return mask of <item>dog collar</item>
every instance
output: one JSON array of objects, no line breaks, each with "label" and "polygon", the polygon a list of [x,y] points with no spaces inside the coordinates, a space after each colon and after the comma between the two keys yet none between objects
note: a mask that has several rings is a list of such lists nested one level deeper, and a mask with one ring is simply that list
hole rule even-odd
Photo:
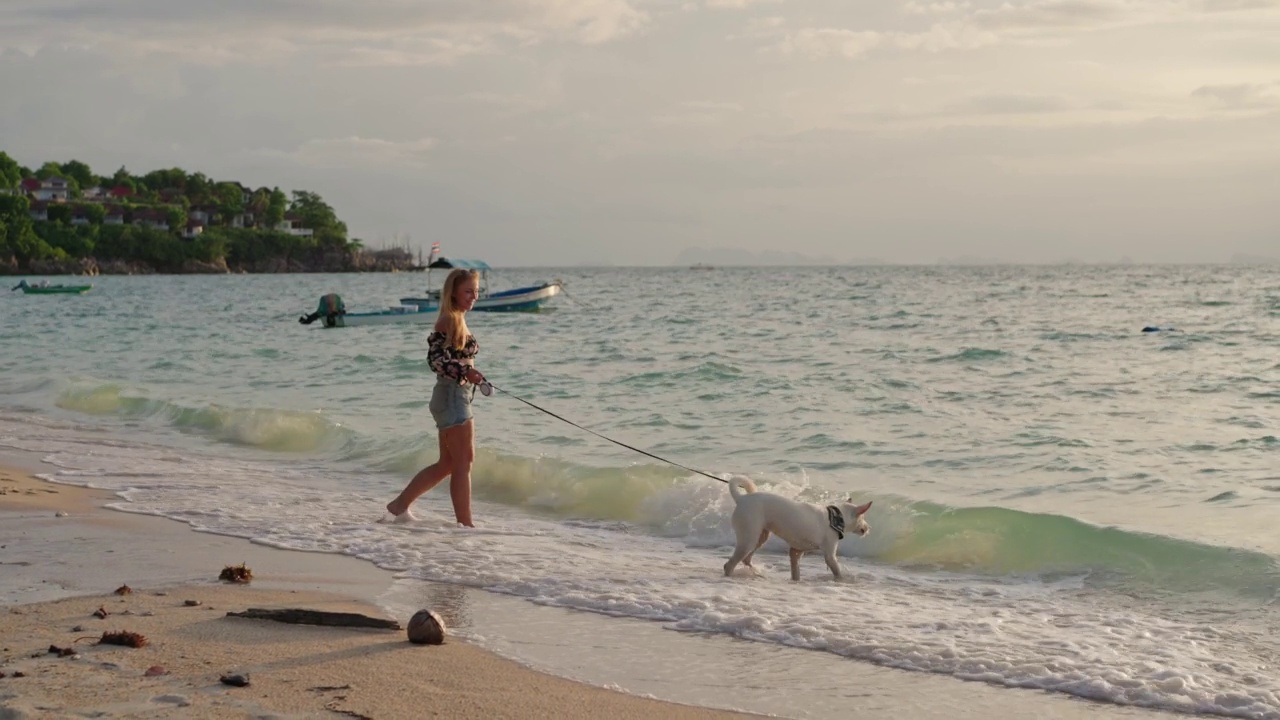
[{"label": "dog collar", "polygon": [[830,505],[826,507],[828,515],[829,525],[836,533],[839,540],[844,538],[845,521],[841,511],[836,505]]}]

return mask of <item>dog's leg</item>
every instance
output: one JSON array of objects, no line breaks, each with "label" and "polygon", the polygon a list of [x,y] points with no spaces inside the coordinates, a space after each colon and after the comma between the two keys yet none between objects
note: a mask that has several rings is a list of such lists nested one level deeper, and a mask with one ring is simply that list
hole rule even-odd
[{"label": "dog's leg", "polygon": [[799,568],[799,561],[804,552],[791,547],[789,550],[789,555],[791,570],[791,579],[794,581],[799,581],[800,577]]},{"label": "dog's leg", "polygon": [[838,580],[841,578],[841,569],[836,557],[836,544],[832,543],[824,548],[824,558],[835,579]]},{"label": "dog's leg", "polygon": [[770,536],[770,531],[767,529],[762,530],[758,541],[754,548],[746,556],[743,561],[743,564],[754,569],[752,565],[752,560],[754,553],[760,549]]},{"label": "dog's leg", "polygon": [[737,535],[735,548],[729,559],[724,565],[724,572],[725,576],[731,576],[737,564],[749,556],[751,552],[749,534],[739,531]]}]

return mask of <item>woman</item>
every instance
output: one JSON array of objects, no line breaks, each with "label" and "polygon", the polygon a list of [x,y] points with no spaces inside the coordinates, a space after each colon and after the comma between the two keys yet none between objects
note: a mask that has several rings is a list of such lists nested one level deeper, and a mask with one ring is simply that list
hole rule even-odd
[{"label": "woman", "polygon": [[484,377],[473,365],[479,346],[467,327],[464,314],[472,308],[479,296],[479,275],[475,270],[454,269],[447,277],[442,290],[439,314],[432,333],[428,337],[428,361],[437,378],[429,408],[439,431],[439,458],[435,463],[420,470],[396,498],[386,505],[386,509],[397,521],[414,519],[408,508],[417,498],[451,475],[450,491],[456,519],[460,526],[474,527],[471,514],[471,470],[474,459],[474,429],[470,404],[476,386],[484,381]]}]

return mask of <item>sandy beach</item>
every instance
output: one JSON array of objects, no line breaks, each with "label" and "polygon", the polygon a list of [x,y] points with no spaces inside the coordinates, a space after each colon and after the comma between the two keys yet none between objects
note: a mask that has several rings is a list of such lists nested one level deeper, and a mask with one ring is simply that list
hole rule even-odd
[{"label": "sandy beach", "polygon": [[[795,718],[825,717],[852,710],[868,717],[948,718],[1037,717],[1046,720],[1092,720],[1096,718],[1173,718],[1169,713],[1085,701],[1055,693],[1010,689],[830,658],[804,650],[672,633],[652,623],[574,613],[450,585],[398,587],[393,573],[347,555],[280,550],[238,538],[194,531],[182,522],[105,507],[122,501],[108,492],[41,480],[39,460],[20,455],[0,460],[0,668],[0,720],[79,717],[128,718],[400,718],[433,717],[462,718],[704,718],[763,717],[709,708],[745,708],[768,715]],[[397,620],[402,626],[420,606],[435,609],[456,630],[442,646],[412,645],[403,631],[305,626],[226,616],[250,608],[291,608],[351,612]],[[148,642],[138,649],[96,643],[105,631],[140,633]],[[216,579],[223,567],[242,563],[254,570],[250,585],[233,585]],[[251,685],[236,688],[220,682],[226,674],[247,674]],[[50,653],[50,647],[71,648],[73,655]],[[134,592],[117,596],[113,591],[126,583]],[[825,688],[796,695],[795,687]]]},{"label": "sandy beach", "polygon": [[[74,717],[308,718],[313,717],[402,718],[618,717],[723,718],[751,716],[662,702],[542,674],[451,637],[441,646],[411,645],[402,630],[306,626],[226,616],[250,608],[297,608],[350,612],[383,618],[380,608],[362,599],[392,581],[389,574],[354,559],[274,550],[240,540],[193,533],[171,521],[104,509],[108,493],[42,481],[21,468],[0,468],[0,564],[4,564],[4,587],[28,600],[0,609],[0,715],[7,719]],[[153,538],[150,548],[120,558],[110,543],[122,533]],[[221,567],[245,562],[256,577],[248,586],[217,581]],[[105,631],[139,633],[148,641],[140,649],[97,643]],[[248,675],[249,686],[224,685],[222,676]],[[179,532],[195,539],[184,547],[174,547]],[[112,592],[126,583],[133,591],[122,595]],[[51,648],[69,648],[68,655],[50,652]]]}]

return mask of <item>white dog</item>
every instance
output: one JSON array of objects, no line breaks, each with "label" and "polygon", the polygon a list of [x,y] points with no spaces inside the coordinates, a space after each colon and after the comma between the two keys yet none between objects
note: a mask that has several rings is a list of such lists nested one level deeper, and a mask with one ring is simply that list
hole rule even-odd
[{"label": "white dog", "polygon": [[770,493],[757,492],[753,483],[748,478],[736,477],[729,481],[731,495],[736,505],[731,519],[736,536],[736,547],[724,567],[725,576],[730,576],[738,563],[751,567],[752,556],[767,540],[772,531],[788,544],[792,581],[799,581],[799,559],[805,553],[821,548],[827,565],[836,579],[840,578],[841,570],[836,558],[836,549],[845,532],[866,535],[870,529],[863,516],[870,509],[871,501],[859,506],[847,503],[825,506],[801,502]]}]

